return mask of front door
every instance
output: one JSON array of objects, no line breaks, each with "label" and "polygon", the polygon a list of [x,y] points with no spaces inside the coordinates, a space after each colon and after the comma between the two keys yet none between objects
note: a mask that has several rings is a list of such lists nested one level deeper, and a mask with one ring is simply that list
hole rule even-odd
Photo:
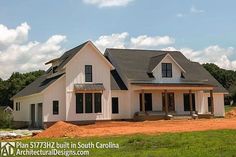
[{"label": "front door", "polygon": [[31,127],[35,127],[35,104],[31,104]]},{"label": "front door", "polygon": [[[152,111],[152,94],[150,93],[144,93],[144,97],[145,111]],[[140,99],[140,111],[142,111],[142,95],[141,93],[139,97]]]},{"label": "front door", "polygon": [[[167,93],[167,99],[168,111],[175,111],[175,106],[174,93]],[[165,93],[162,93],[162,105],[163,107],[162,108],[164,112],[165,110]]]},{"label": "front door", "polygon": [[145,93],[144,97],[145,95],[145,111],[152,111],[152,94],[150,93]]},{"label": "front door", "polygon": [[208,112],[211,112],[212,110],[211,103],[211,99],[212,98],[208,97]]}]

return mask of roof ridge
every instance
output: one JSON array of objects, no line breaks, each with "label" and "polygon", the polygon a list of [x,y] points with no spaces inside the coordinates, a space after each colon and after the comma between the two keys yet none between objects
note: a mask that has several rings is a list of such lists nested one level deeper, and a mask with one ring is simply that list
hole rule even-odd
[{"label": "roof ridge", "polygon": [[145,49],[131,48],[106,48],[106,50],[124,50],[137,51],[152,51],[165,52],[178,52],[182,53],[180,51],[176,51],[175,49],[175,51],[167,50],[161,50],[149,49]]}]

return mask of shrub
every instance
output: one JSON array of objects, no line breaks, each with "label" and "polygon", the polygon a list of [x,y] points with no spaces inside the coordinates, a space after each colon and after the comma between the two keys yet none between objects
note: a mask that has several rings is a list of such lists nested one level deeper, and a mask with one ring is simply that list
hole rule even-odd
[{"label": "shrub", "polygon": [[10,128],[13,120],[12,114],[8,112],[4,112],[3,110],[0,110],[0,128]]}]

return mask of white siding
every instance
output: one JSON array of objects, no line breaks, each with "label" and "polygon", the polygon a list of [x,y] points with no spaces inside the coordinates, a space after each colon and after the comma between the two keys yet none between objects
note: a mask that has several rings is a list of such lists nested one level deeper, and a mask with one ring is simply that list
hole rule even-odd
[{"label": "white siding", "polygon": [[[215,116],[219,117],[223,117],[225,116],[224,103],[224,94],[222,93],[215,93],[213,94],[214,108]],[[205,101],[204,102],[204,107],[205,105],[207,112],[208,110],[208,97],[210,97],[210,94],[208,93],[204,93],[204,97]]]},{"label": "white siding", "polygon": [[[161,82],[165,83],[172,82],[179,82],[180,80],[181,74],[181,70],[179,66],[174,62],[172,58],[167,55],[157,66],[154,70],[153,73],[154,77],[155,75],[156,80],[153,82],[158,82],[162,83]],[[171,63],[172,65],[172,77],[170,78],[162,78],[162,63]]]},{"label": "white siding", "polygon": [[[65,90],[65,76],[64,76],[60,78],[46,89],[43,94],[44,94],[43,111],[43,118],[44,122],[57,121],[62,120],[66,120],[66,107]],[[57,115],[53,115],[53,103],[54,99],[55,101],[59,101],[59,114]]]},{"label": "white siding", "polygon": [[[31,112],[30,114],[31,109],[30,105],[33,104],[35,104],[36,108],[36,113],[35,117],[37,122],[37,104],[39,103],[43,103],[43,96],[41,94],[37,94],[35,95],[34,95],[23,97],[18,98],[14,99],[14,109],[13,113],[14,121],[30,121],[31,119]],[[16,111],[15,108],[16,102],[20,102],[20,111]]]},{"label": "white siding", "polygon": [[[89,44],[86,45],[80,52],[76,54],[66,66],[66,120],[68,121],[72,121],[95,120],[106,120],[111,119],[111,101],[110,78],[110,67],[98,53],[94,47]],[[76,114],[75,110],[76,108],[76,99],[74,89],[74,84],[79,83],[85,83],[85,79],[84,70],[85,65],[92,65],[93,77],[93,83],[103,83],[105,90],[103,91],[102,98],[102,113],[90,113]]]},{"label": "white siding", "polygon": [[112,90],[112,97],[118,97],[119,105],[118,103],[119,107],[119,113],[117,114],[112,114],[111,117],[113,119],[128,119],[132,118],[131,112],[130,97],[129,92],[127,91]]}]

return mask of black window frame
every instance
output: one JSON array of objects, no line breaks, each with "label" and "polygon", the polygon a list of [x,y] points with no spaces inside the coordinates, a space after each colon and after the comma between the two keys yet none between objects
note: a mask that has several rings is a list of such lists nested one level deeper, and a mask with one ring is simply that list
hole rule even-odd
[{"label": "black window frame", "polygon": [[85,93],[85,113],[93,113],[93,93]]},{"label": "black window frame", "polygon": [[15,109],[15,111],[20,111],[20,102],[16,102]]},{"label": "black window frame", "polygon": [[93,112],[97,113],[101,113],[102,111],[102,93],[94,93],[94,105],[95,111]]},{"label": "black window frame", "polygon": [[162,77],[165,78],[172,78],[172,63],[162,63]]},{"label": "black window frame", "polygon": [[[189,93],[184,93],[183,96],[184,110],[185,111],[190,111],[189,97]],[[196,111],[196,102],[195,93],[192,93],[192,110],[195,111]],[[185,97],[188,99],[186,101],[188,102],[185,102]]]},{"label": "black window frame", "polygon": [[[112,97],[112,114],[119,114],[119,98],[117,97]],[[114,103],[115,100],[117,103]]]},{"label": "black window frame", "polygon": [[[80,114],[85,112],[83,110],[84,108],[84,104],[83,106],[84,102],[84,98],[82,97],[84,97],[84,93],[76,93],[76,114]],[[80,100],[82,101],[80,103],[79,99]],[[83,99],[80,99],[81,97]]]},{"label": "black window frame", "polygon": [[85,82],[93,82],[93,78],[92,73],[93,69],[92,71],[92,65],[85,65]]},{"label": "black window frame", "polygon": [[57,100],[53,100],[53,115],[58,115],[59,113],[59,101]]}]

